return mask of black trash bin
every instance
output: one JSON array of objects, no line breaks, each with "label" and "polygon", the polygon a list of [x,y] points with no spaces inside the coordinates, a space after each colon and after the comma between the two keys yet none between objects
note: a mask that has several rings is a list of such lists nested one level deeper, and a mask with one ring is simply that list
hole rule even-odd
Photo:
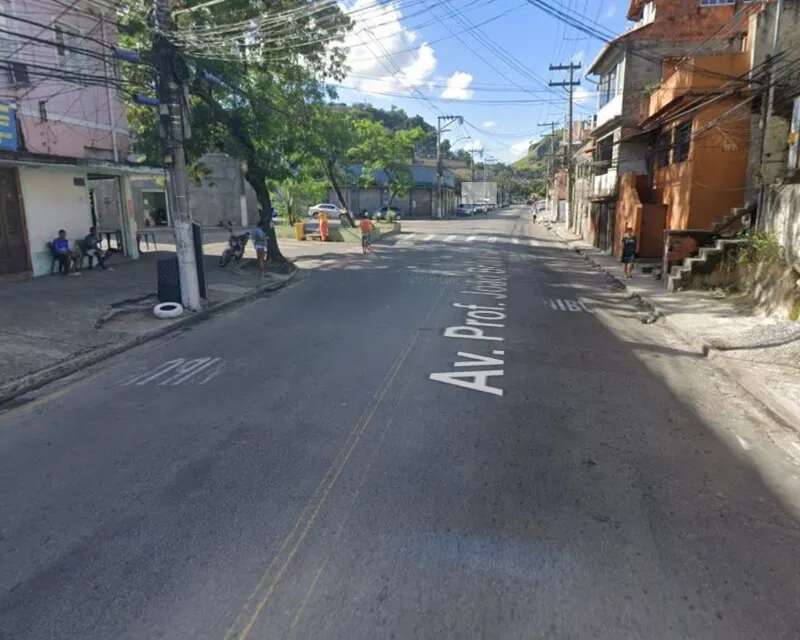
[{"label": "black trash bin", "polygon": [[182,300],[181,296],[180,279],[177,256],[157,261],[157,274],[158,298],[160,303],[171,302],[180,304]]}]

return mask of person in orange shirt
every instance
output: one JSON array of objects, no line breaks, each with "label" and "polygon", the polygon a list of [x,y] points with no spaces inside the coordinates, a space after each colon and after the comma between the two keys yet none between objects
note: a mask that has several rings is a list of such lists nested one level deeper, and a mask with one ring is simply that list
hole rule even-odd
[{"label": "person in orange shirt", "polygon": [[361,231],[362,237],[362,247],[365,253],[369,246],[371,237],[371,233],[374,228],[373,222],[369,219],[368,214],[365,213],[362,219],[359,223],[359,227]]}]

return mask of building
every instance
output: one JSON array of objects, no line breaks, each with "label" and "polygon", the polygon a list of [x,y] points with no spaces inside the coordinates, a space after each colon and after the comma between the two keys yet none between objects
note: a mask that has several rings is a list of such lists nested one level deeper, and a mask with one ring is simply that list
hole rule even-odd
[{"label": "building", "polygon": [[[218,152],[205,154],[199,161],[204,172],[200,182],[190,181],[189,188],[190,209],[193,220],[206,227],[214,227],[230,223],[235,226],[253,224],[258,220],[258,200],[252,187],[245,181],[242,163],[228,155]],[[133,183],[133,201],[136,221],[139,227],[144,226],[146,217],[152,217],[157,226],[172,227],[172,220],[167,203],[165,180],[163,174],[159,179],[139,180]]]},{"label": "building", "polygon": [[[661,108],[670,108],[663,101],[676,96],[677,85],[672,81],[672,93],[659,90],[678,70],[692,68],[676,61],[701,49],[705,58],[720,54],[741,54],[744,50],[748,25],[748,13],[757,11],[760,5],[754,4],[743,11],[741,3],[706,0],[631,0],[627,16],[635,24],[603,48],[586,72],[598,78],[599,100],[592,137],[593,171],[591,190],[583,196],[589,202],[575,202],[571,210],[588,215],[588,221],[569,220],[569,226],[585,228],[598,247],[612,252],[618,244],[620,224],[616,221],[620,192],[620,176],[626,174],[647,175],[652,141],[650,131],[641,129],[642,121],[659,115]],[[656,111],[651,113],[651,95],[659,94]],[[713,91],[712,87],[700,86],[702,91]]]},{"label": "building", "polygon": [[56,0],[0,0],[2,67],[0,81],[0,278],[49,274],[52,260],[47,245],[63,227],[73,241],[84,236],[92,224],[122,236],[121,251],[137,258],[135,223],[132,202],[132,181],[138,177],[152,177],[154,170],[127,162],[130,144],[118,64],[114,56],[116,9],[109,2],[78,0],[67,5]]},{"label": "building", "polygon": [[[405,196],[395,198],[391,205],[394,210],[406,217],[434,216],[435,197],[437,185],[437,173],[435,165],[415,164],[411,166],[413,186]],[[351,181],[343,191],[349,210],[355,213],[366,211],[373,212],[389,204],[388,178],[381,170],[374,173],[372,185],[364,186],[359,184],[363,169],[359,164],[350,168]],[[445,215],[453,213],[457,205],[455,173],[445,168],[442,178],[443,211]],[[338,202],[333,190],[329,188],[327,202]]]}]

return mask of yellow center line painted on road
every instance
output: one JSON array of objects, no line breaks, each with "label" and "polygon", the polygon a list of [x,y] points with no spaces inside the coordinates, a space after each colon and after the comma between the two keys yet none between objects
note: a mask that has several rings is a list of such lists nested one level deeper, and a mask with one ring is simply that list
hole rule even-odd
[{"label": "yellow center line painted on road", "polygon": [[[425,326],[439,304],[450,284],[445,284],[433,303],[420,328],[415,331],[393,362],[383,381],[331,465],[292,529],[283,542],[278,552],[267,568],[234,622],[225,635],[226,640],[237,638],[243,640],[248,637],[261,612],[271,597],[285,572],[292,562],[342,472],[349,461],[363,434],[371,422],[373,417]],[[288,548],[288,555],[267,587],[270,574]]]}]

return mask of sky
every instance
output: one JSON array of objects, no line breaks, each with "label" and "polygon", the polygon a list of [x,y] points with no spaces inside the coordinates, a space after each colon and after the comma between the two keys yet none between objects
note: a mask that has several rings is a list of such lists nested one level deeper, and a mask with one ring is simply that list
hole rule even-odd
[{"label": "sky", "polygon": [[[349,75],[338,88],[340,100],[348,103],[365,102],[387,109],[394,105],[412,115],[419,115],[435,127],[438,114],[464,116],[464,125],[456,124],[445,135],[458,148],[483,149],[485,157],[509,163],[526,155],[529,144],[550,130],[537,124],[557,120],[562,127],[567,113],[567,90],[547,86],[548,81],[566,81],[566,72],[549,71],[549,65],[581,62],[584,68],[575,74],[582,82],[576,90],[575,118],[591,116],[596,110],[596,87],[582,75],[605,43],[579,32],[524,0],[348,0],[344,7],[355,23],[347,38]],[[549,0],[549,4],[576,18],[592,20],[616,35],[630,24],[625,17],[629,0]]]}]

